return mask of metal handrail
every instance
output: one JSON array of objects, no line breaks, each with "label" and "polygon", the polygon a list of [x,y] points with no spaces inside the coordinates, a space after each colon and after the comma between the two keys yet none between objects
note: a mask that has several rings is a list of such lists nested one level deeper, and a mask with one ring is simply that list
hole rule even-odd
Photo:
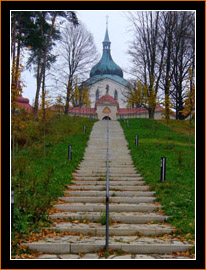
[{"label": "metal handrail", "polygon": [[106,246],[105,250],[108,251],[109,245],[109,121],[107,118],[107,167],[106,184]]}]

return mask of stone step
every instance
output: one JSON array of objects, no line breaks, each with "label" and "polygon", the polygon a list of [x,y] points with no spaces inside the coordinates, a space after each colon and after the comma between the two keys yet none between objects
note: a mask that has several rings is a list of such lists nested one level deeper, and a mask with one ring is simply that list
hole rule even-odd
[{"label": "stone step", "polygon": [[[88,166],[88,168],[97,166],[100,167],[105,167],[106,165],[106,158],[105,160],[100,162],[101,161],[91,160],[86,160],[84,159],[79,165],[78,167],[82,167],[87,168]],[[118,160],[114,160],[110,161],[109,162],[110,167],[114,167],[116,168],[128,166],[130,168],[134,168],[135,170],[135,168],[132,161],[127,162],[123,162],[117,159]]]},{"label": "stone step", "polygon": [[[119,158],[118,156],[113,156],[111,157],[110,155],[109,159],[109,163],[117,162],[115,161],[118,160],[117,164],[133,164],[133,162],[131,158],[129,156],[128,158],[122,157]],[[85,157],[84,155],[83,161],[89,162],[92,163],[93,161],[98,160],[98,162],[106,162],[106,158],[102,155],[101,155],[97,157],[93,156],[94,157],[89,156]]]},{"label": "stone step", "polygon": [[[154,191],[132,191],[134,192],[126,191],[109,191],[109,196],[116,197],[144,197],[156,195]],[[100,197],[105,197],[106,195],[106,191],[74,191],[70,190],[72,191],[64,191],[65,194],[69,194],[71,196],[79,196]]]},{"label": "stone step", "polygon": [[[155,194],[145,182],[134,166],[129,149],[119,122],[115,121],[109,121],[109,167],[110,193],[109,216],[110,220],[109,233],[109,248],[117,251],[121,250],[137,258],[142,256],[146,259],[151,258],[159,259],[173,252],[184,252],[193,247],[185,241],[176,239],[167,235],[175,230],[174,228],[161,222],[166,221],[169,217],[163,215],[162,207],[158,202],[154,202],[155,198]],[[99,121],[94,124],[83,159],[78,168],[73,174],[72,184],[68,185],[68,190],[64,191],[65,197],[60,197],[60,203],[55,205],[57,211],[49,217],[53,219],[53,227],[47,228],[48,232],[52,230],[58,231],[54,237],[46,237],[40,241],[26,244],[30,249],[48,253],[48,259],[56,258],[69,259],[79,259],[79,254],[84,254],[85,258],[92,259],[96,259],[98,254],[93,254],[105,248],[105,236],[106,226],[101,224],[101,218],[103,218],[106,208],[106,173],[107,121]],[[126,254],[124,259],[129,259]]]},{"label": "stone step", "polygon": [[[137,254],[163,254],[175,252],[186,252],[188,249],[194,247],[186,242],[181,242],[177,239],[162,239],[146,237],[128,236],[111,236],[109,239],[109,247],[113,250],[121,250],[128,253]],[[37,242],[27,243],[23,244],[33,250],[37,250],[38,252],[42,252],[54,254],[75,254],[82,253],[97,252],[101,250],[105,247],[105,237],[95,236],[97,237],[87,236],[82,237],[82,236],[69,235],[64,237],[49,238]]]},{"label": "stone step", "polygon": [[119,260],[127,260],[136,259],[140,260],[159,259],[164,260],[162,259],[169,260],[174,259],[178,260],[183,260],[194,259],[192,258],[187,256],[181,255],[183,256],[179,256],[175,254],[136,254],[126,253],[120,254],[117,252],[108,256],[103,254],[99,255],[98,253],[94,253],[90,252],[92,253],[68,254],[43,254],[37,257],[36,259],[54,259],[56,260],[61,259],[65,259],[69,260],[74,259],[86,260],[97,259]]},{"label": "stone step", "polygon": [[[156,204],[150,203],[127,204],[122,203],[120,204],[116,204],[114,203],[109,205],[109,210],[112,212],[138,212],[136,211],[143,212],[151,212],[159,209],[162,208],[162,207]],[[65,211],[90,212],[94,212],[105,211],[105,207],[106,208],[104,204],[98,203],[93,204],[91,203],[67,203],[63,204],[57,204],[53,206],[60,210]]]},{"label": "stone step", "polygon": [[[98,149],[93,148],[92,150],[90,149],[88,149],[85,151],[85,155],[101,154],[106,156],[107,154],[107,150],[106,148]],[[121,150],[117,151],[117,149],[115,149],[115,154],[118,155],[116,154],[125,155],[129,155],[130,153],[130,151],[128,150]],[[112,150],[113,149],[109,149],[108,153],[109,155],[113,155],[114,153]]]},{"label": "stone step", "polygon": [[[136,172],[134,173],[128,173],[130,172],[124,173],[124,171],[124,170],[121,170],[122,171],[123,171],[122,173],[121,171],[120,173],[120,169],[122,169],[117,167],[114,168],[118,170],[118,172],[114,173],[110,171],[108,172],[110,172],[109,175],[114,176],[120,176],[120,177],[124,175],[125,174],[125,176],[132,177],[138,177],[142,175]],[[85,169],[78,169],[73,173],[74,175],[79,174],[84,174],[84,176],[87,171],[87,169],[83,168]],[[89,170],[93,170],[91,171],[95,170],[95,167],[91,168],[93,167],[89,167]],[[106,169],[106,166],[103,168]],[[91,176],[93,175],[89,175],[87,176]],[[103,173],[101,172],[100,172],[98,173]],[[123,168],[124,169],[124,166]]]},{"label": "stone step", "polygon": [[[109,173],[109,177],[110,179],[115,178],[120,180],[129,179],[134,180],[132,179],[139,180],[143,179],[140,174],[123,174],[125,173],[119,174]],[[105,174],[96,172],[91,173],[87,173],[87,171],[80,171],[82,172],[78,172],[71,175],[75,178],[77,178],[81,177],[79,178],[88,177],[86,178],[94,177],[95,180],[95,177],[106,177],[106,172]]]},{"label": "stone step", "polygon": [[[137,182],[137,184],[141,182],[144,184],[145,184],[145,181],[140,181],[144,178],[140,177],[109,177],[109,183],[117,182],[118,181],[120,182],[125,181],[126,183],[126,185],[130,183],[131,185],[131,181],[136,182]],[[106,176],[105,176],[99,175],[101,176],[77,176],[73,178],[72,182],[77,181],[99,181],[103,182],[106,181]]]},{"label": "stone step", "polygon": [[[109,186],[117,186],[115,185],[125,186],[123,185],[131,186],[144,185],[145,183],[145,181],[132,181],[134,180],[121,181],[115,180],[117,181],[109,181]],[[92,181],[84,180],[79,180],[75,179],[74,181],[73,179],[71,184],[80,185],[106,185],[106,179],[98,180],[99,181],[95,180],[90,180]]]},{"label": "stone step", "polygon": [[[113,168],[109,167],[109,173],[114,174],[119,174],[124,173],[126,175],[132,174],[136,174],[136,170],[132,168]],[[80,170],[77,171],[77,173],[85,173],[89,174],[96,173],[101,173],[105,174],[107,171],[106,165],[104,169],[103,167],[101,168],[97,167],[89,168],[84,168]],[[138,176],[137,174],[136,176]]]},{"label": "stone step", "polygon": [[[142,224],[150,222],[161,222],[166,221],[169,217],[170,216],[165,216],[159,213],[153,213],[133,212],[110,212],[109,214],[109,218],[113,221],[117,221],[122,223],[133,224]],[[77,213],[69,212],[63,212],[59,213],[56,213],[52,215],[50,215],[50,218],[55,219],[61,219],[78,220],[82,220],[86,219],[86,220],[98,222],[101,216],[101,212],[92,212],[94,213],[88,212],[75,212]]]},{"label": "stone step", "polygon": [[[109,235],[112,236],[126,236],[135,235],[154,236],[158,236],[171,233],[175,230],[175,229],[168,225],[152,224],[125,224],[119,223],[121,224],[110,224],[109,227]],[[78,223],[78,224],[70,222],[62,222],[60,223],[56,223],[54,227],[49,227],[44,229],[59,231],[57,232],[61,232],[80,233],[87,235],[100,236],[104,236],[106,232],[106,226],[98,223],[91,223],[87,224],[83,223]]]},{"label": "stone step", "polygon": [[[129,191],[139,191],[148,190],[151,188],[148,186],[110,186],[110,191],[122,191],[120,190]],[[68,188],[72,190],[100,190],[98,191],[102,190],[106,190],[106,185],[104,186],[91,186],[93,185],[87,186],[68,185]]]},{"label": "stone step", "polygon": [[[110,203],[114,202],[115,203],[126,203],[130,204],[141,203],[153,202],[157,199],[154,197],[110,197],[109,200]],[[82,202],[93,203],[103,203],[106,201],[106,197],[59,197],[59,199],[64,201],[67,202],[77,202],[84,203]]]}]

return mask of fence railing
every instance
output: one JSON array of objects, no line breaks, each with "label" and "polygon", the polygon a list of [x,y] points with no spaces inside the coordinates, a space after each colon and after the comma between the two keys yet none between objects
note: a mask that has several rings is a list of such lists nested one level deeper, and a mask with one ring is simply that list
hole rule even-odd
[{"label": "fence railing", "polygon": [[106,184],[106,245],[105,250],[108,251],[109,245],[109,121],[107,118],[107,167]]}]

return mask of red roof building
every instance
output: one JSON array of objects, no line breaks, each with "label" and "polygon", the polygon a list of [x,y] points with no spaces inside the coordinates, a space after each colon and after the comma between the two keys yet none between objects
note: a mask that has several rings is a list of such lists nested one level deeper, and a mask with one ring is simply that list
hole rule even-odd
[{"label": "red roof building", "polygon": [[[119,105],[118,101],[108,94],[106,94],[96,101],[95,106],[95,108],[77,107],[69,107],[69,115],[74,116],[87,117],[91,117],[100,120],[110,118],[108,119],[115,120],[120,119],[124,117],[125,118],[147,118],[149,117],[147,109],[142,107],[138,108],[120,108]],[[162,112],[163,108],[160,106],[156,106],[155,111],[155,119],[161,119],[162,117]],[[54,105],[50,108],[56,111],[57,112],[64,112],[64,107],[58,108],[60,107],[56,108],[58,107]]]},{"label": "red roof building", "polygon": [[16,100],[18,108],[23,109],[27,112],[31,113],[33,112],[33,108],[29,103],[29,99],[27,98],[22,97],[22,95],[21,95],[17,97]]}]

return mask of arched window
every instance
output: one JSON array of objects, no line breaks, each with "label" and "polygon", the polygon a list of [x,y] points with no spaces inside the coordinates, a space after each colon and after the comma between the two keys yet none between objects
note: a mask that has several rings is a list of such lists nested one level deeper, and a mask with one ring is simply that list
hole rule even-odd
[{"label": "arched window", "polygon": [[96,93],[96,100],[100,99],[99,98],[99,90],[97,88]]},{"label": "arched window", "polygon": [[117,90],[115,90],[114,95],[114,99],[117,100],[118,100],[118,94]]}]

